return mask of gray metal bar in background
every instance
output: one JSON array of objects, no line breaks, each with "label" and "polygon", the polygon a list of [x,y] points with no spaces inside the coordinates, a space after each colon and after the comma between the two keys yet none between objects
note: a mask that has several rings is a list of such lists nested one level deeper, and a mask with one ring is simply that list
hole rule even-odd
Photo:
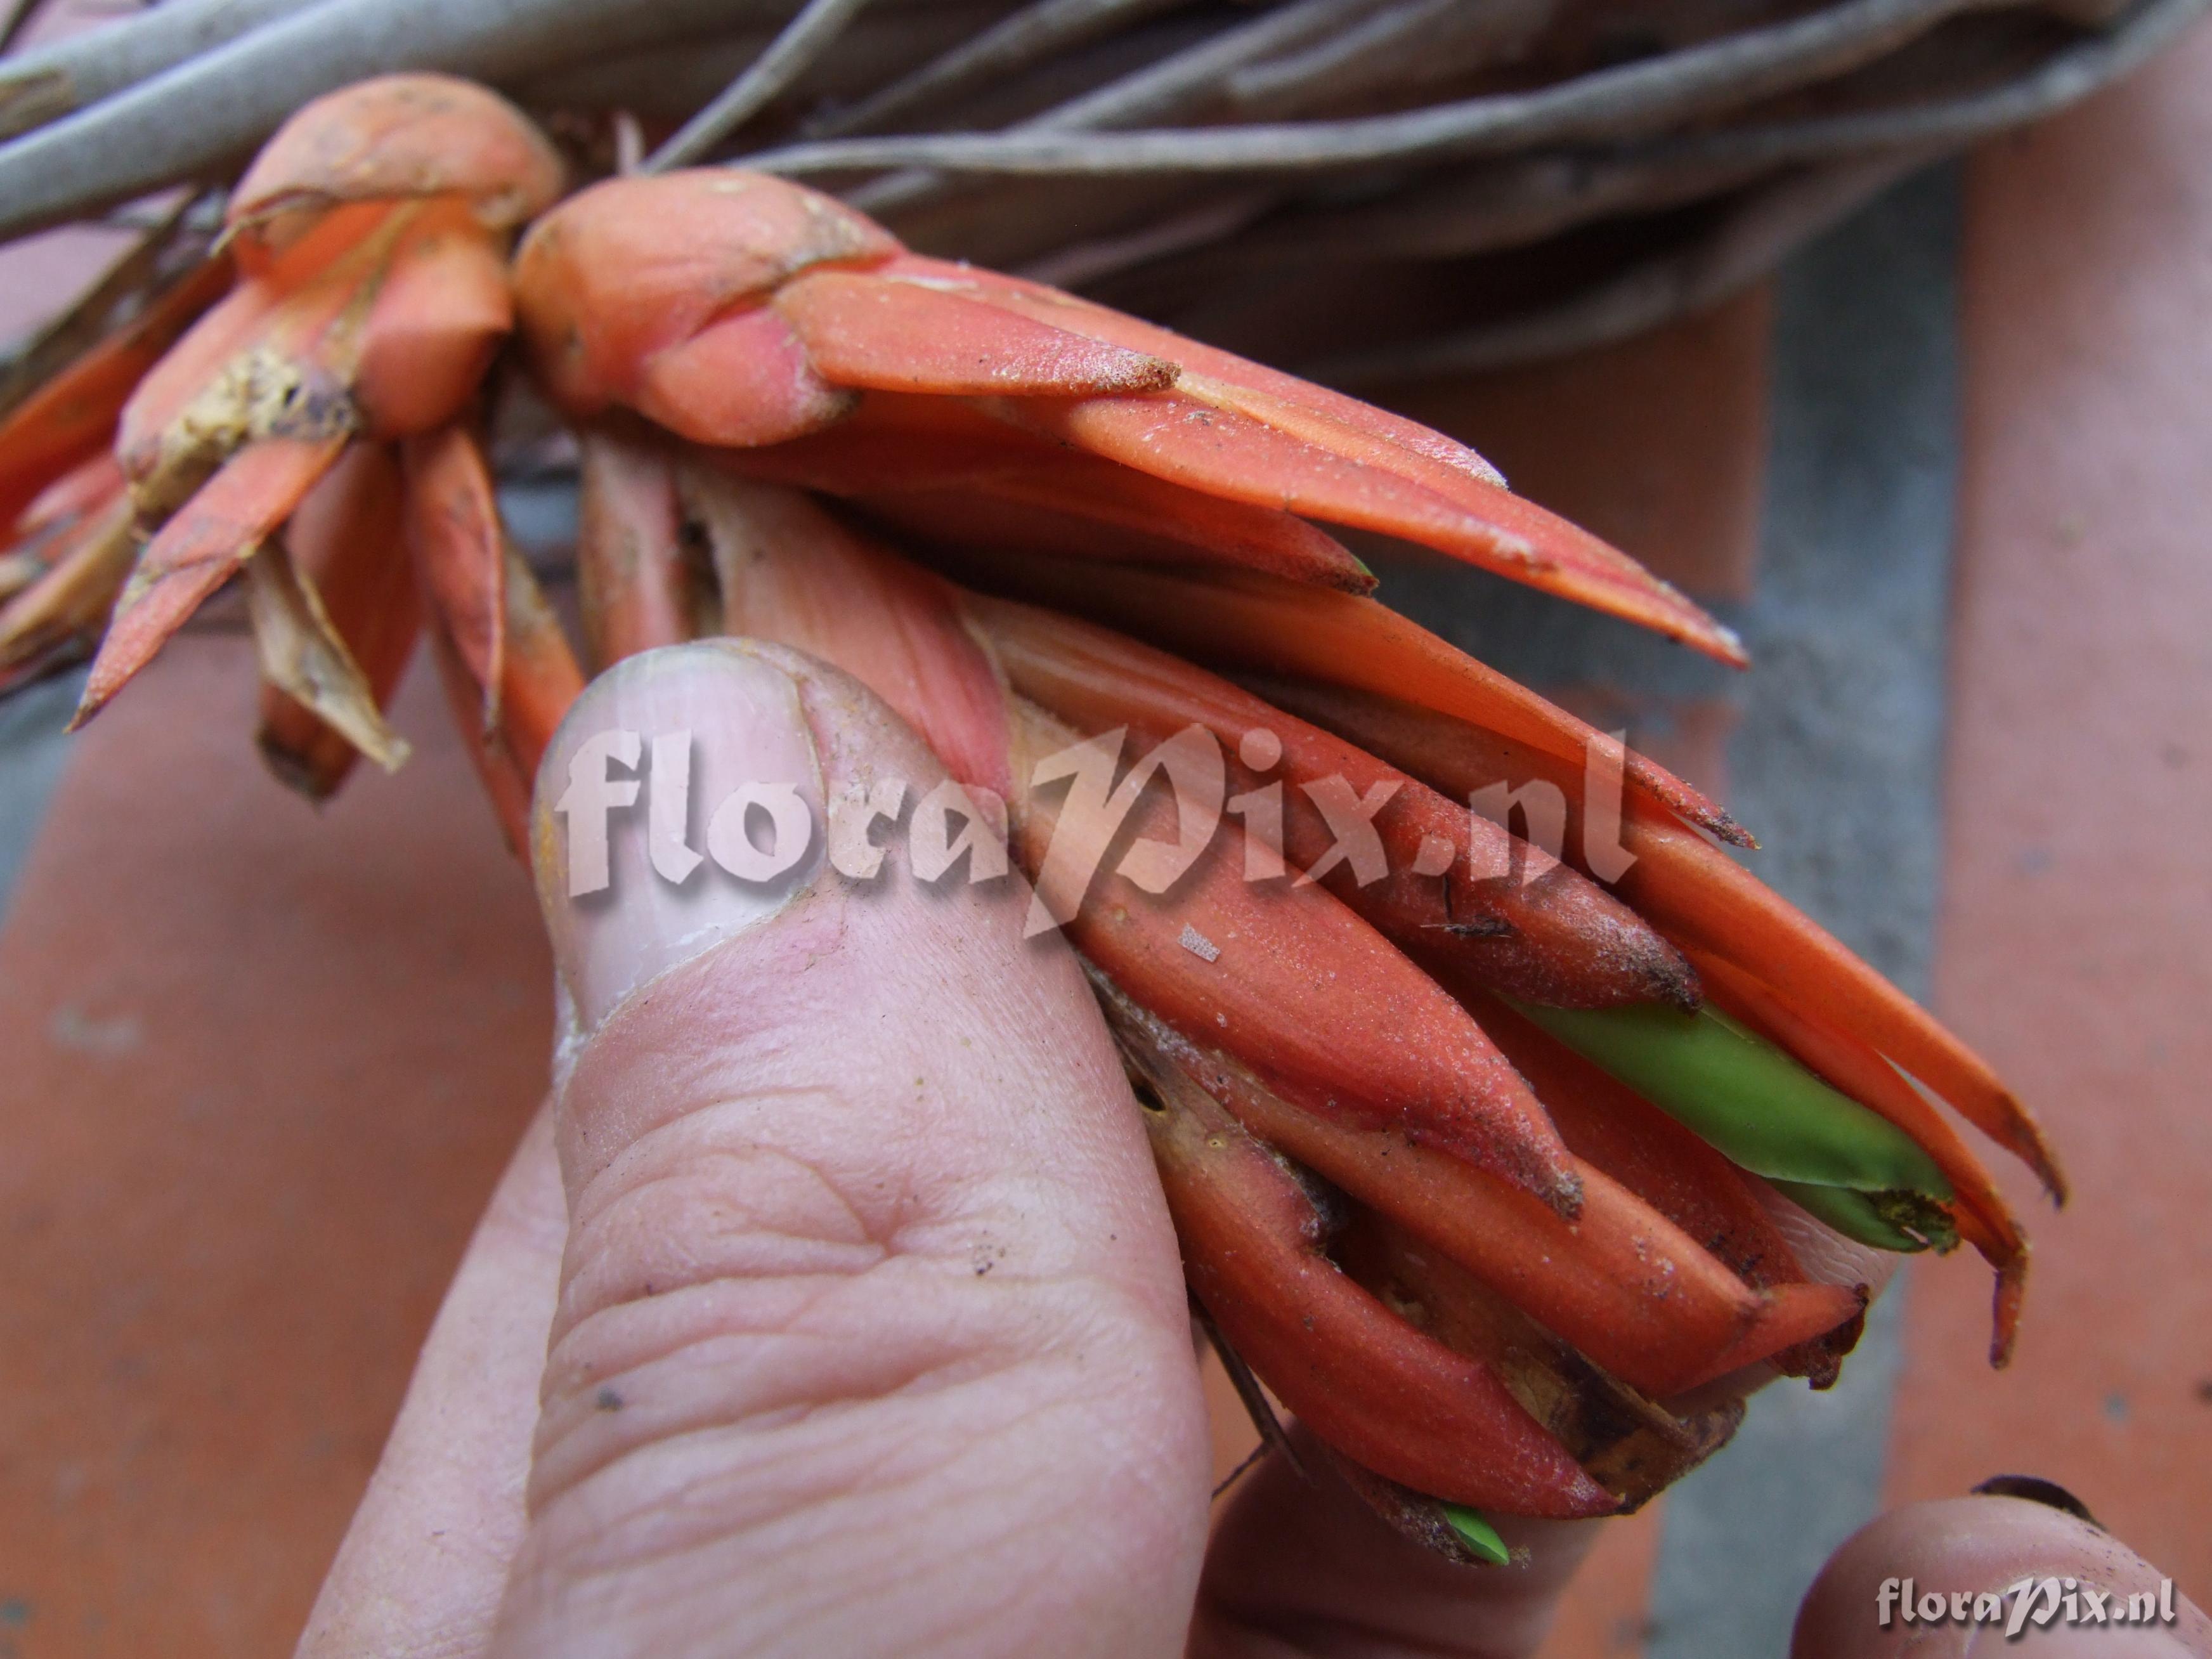
[{"label": "gray metal bar in background", "polygon": [[50,678],[0,700],[0,921],[4,921],[19,878],[62,773],[70,741],[63,732],[83,690],[84,669]]},{"label": "gray metal bar in background", "polygon": [[[1729,805],[1765,842],[1759,873],[1914,995],[1926,994],[1940,872],[1946,641],[1958,445],[1957,173],[1948,167],[1907,183],[1795,258],[1780,276],[1773,386],[1773,434],[1759,580],[1754,599],[1735,618],[1753,657],[1730,757]],[[1902,1285],[1883,1301],[1838,1388],[1826,1397],[1782,1384],[1756,1400],[1734,1445],[1669,1493],[1652,1595],[1649,1659],[1776,1659],[1787,1652],[1796,1605],[1830,1552],[1879,1510],[1899,1352]]]}]

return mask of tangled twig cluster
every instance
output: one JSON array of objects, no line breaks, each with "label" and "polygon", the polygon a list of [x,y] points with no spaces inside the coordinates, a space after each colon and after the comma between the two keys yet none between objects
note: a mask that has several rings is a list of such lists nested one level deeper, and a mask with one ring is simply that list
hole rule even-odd
[{"label": "tangled twig cluster", "polygon": [[9,58],[0,76],[0,234],[21,234],[188,180],[215,184],[295,107],[329,88],[381,70],[439,67],[489,81],[546,115],[601,167],[617,164],[616,127],[659,137],[647,168],[726,157],[830,187],[927,251],[1010,267],[1345,381],[1375,381],[1515,362],[1620,336],[1726,295],[1902,173],[1996,131],[2046,115],[2144,62],[2212,0],[1690,0],[1657,6],[1607,0],[1287,0],[1267,5],[1188,0],[173,0],[136,18]]}]

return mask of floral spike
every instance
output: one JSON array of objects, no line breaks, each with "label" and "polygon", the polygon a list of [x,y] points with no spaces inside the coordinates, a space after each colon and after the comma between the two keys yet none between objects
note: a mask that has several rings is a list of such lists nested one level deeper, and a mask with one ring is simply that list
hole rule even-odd
[{"label": "floral spike", "polygon": [[[1252,683],[1267,700],[1323,727],[1336,729],[1338,704],[1365,719],[1406,707],[1450,716],[1449,743],[1467,748],[1469,762],[1507,755],[1527,764],[1516,784],[1533,775],[1557,780],[1571,804],[1580,797],[1592,755],[1620,753],[1625,813],[1684,821],[1734,845],[1757,844],[1718,805],[1635,750],[1616,751],[1602,733],[1377,602],[1240,572],[1194,574],[1146,569],[1103,570],[1079,562],[1024,560],[972,549],[939,561],[975,586],[1076,613]],[[1389,759],[1386,748],[1353,734],[1370,750]],[[1395,700],[1378,709],[1358,694]],[[1422,776],[1421,768],[1401,762],[1403,770]]]},{"label": "floral spike", "polygon": [[1730,1356],[1757,1347],[1762,1358],[1832,1328],[1856,1311],[1856,1302],[1829,1287],[1798,1286],[1784,1306],[1754,1290],[1645,1202],[1594,1167],[1583,1168],[1583,1210],[1573,1224],[1561,1223],[1536,1204],[1457,1161],[1408,1145],[1401,1135],[1334,1123],[1292,1105],[1235,1060],[1168,1031],[1152,1040],[1254,1134],[1395,1221],[1613,1373],[1655,1398],[1677,1394],[1730,1364]]},{"label": "floral spike", "polygon": [[1365,593],[1376,586],[1372,573],[1334,538],[1292,514],[1202,495],[1068,448],[948,420],[959,408],[928,410],[928,419],[885,397],[833,430],[756,449],[721,451],[719,464],[756,477],[845,497],[932,540],[994,546],[1026,558],[1045,552],[1119,563],[1228,563],[1299,582]]},{"label": "floral spike", "polygon": [[[1302,1108],[1356,1128],[1388,1131],[1493,1173],[1571,1219],[1583,1205],[1583,1179],[1539,1102],[1473,1019],[1426,975],[1325,889],[1253,883],[1243,878],[1242,833],[1228,832],[1217,856],[1201,859],[1165,897],[1156,897],[1114,866],[1098,872],[1093,897],[1076,908],[1067,927],[1072,942],[1178,1030],[1228,1047]],[[1078,734],[1017,700],[1013,769],[1017,781],[1036,776],[1040,761],[1079,750]],[[1061,812],[1032,794],[1015,805],[1013,822],[1025,866],[1049,886],[1045,861]],[[1162,845],[1176,844],[1175,805],[1148,793],[1128,816],[1131,829]]]},{"label": "floral spike", "polygon": [[[562,627],[500,528],[472,419],[489,359],[518,312],[543,390],[583,427],[582,602],[595,660],[730,628],[795,641],[874,684],[970,787],[1006,796],[1014,852],[1039,879],[1033,917],[1068,926],[1140,1084],[1194,1289],[1379,1509],[1459,1561],[1485,1540],[1474,1510],[1595,1515],[1640,1502],[1724,1440],[1741,1411],[1729,1380],[1757,1365],[1829,1381],[1864,1321],[1856,1288],[1808,1282],[1789,1210],[1733,1156],[1895,1249],[1960,1231],[1997,1268],[1996,1359],[2008,1352],[2024,1285],[2027,1243],[1981,1164],[1905,1075],[1909,1072],[2062,1184],[2039,1130],[1978,1059],[1710,843],[1751,839],[1703,794],[1365,597],[1374,576],[1309,516],[1407,537],[1740,661],[1733,636],[1620,555],[1515,495],[1474,453],[1416,424],[1039,285],[916,256],[851,209],[783,181],[725,171],[610,181],[539,220],[509,276],[506,238],[560,189],[555,152],[496,95],[435,76],[394,76],[333,94],[286,126],[233,194],[229,253],[239,279],[113,408],[135,340],[88,359],[91,403],[0,428],[0,503],[41,483],[109,419],[131,499],[94,469],[10,520],[0,648],[20,675],[88,635],[142,530],[149,539],[94,670],[96,702],[241,561],[271,672],[302,701],[270,700],[265,744],[320,787],[345,769],[349,741],[392,753],[380,712],[411,634],[410,578],[468,744],[519,852],[537,765],[582,679]],[[1098,760],[1109,806],[1131,736],[1138,759],[1210,759],[1221,790],[1341,782],[1385,843],[1385,878],[1275,877],[1259,830],[1179,847],[1182,808],[1131,785],[1115,860],[1069,874],[1052,834],[1070,808],[1037,789],[1036,759]],[[1560,864],[1461,813],[1460,797],[1534,781],[1556,787],[1567,820]],[[1429,876],[1484,848],[1540,879],[1512,891]],[[933,547],[935,572],[908,565],[793,485]],[[357,499],[400,446],[415,554],[388,546],[392,492]],[[962,592],[939,574],[1083,615],[1131,639]],[[1291,812],[1281,860],[1314,866],[1336,844]],[[1877,1207],[1910,1164],[1917,1233]],[[1602,1051],[1648,1097],[1593,1068],[1561,1041]],[[1749,1054],[1720,1077],[1697,1070],[1732,1042]]]},{"label": "floral spike", "polygon": [[1293,1175],[1200,1088],[1125,1030],[1124,1050],[1146,1087],[1146,1122],[1194,1292],[1237,1352],[1263,1373],[1285,1404],[1326,1440],[1381,1475],[1446,1498],[1522,1513],[1567,1517],[1608,1514],[1620,1503],[1589,1477],[1489,1370],[1419,1333],[1345,1274],[1322,1251],[1327,1234],[1314,1201]]},{"label": "floral spike", "polygon": [[1544,1101],[1571,1149],[1655,1207],[1754,1288],[1802,1280],[1804,1275],[1788,1243],[1744,1182],[1740,1170],[1711,1146],[1597,1067],[1551,1038],[1497,998],[1462,987],[1459,994]]},{"label": "floral spike", "polygon": [[957,778],[1007,798],[1016,788],[1009,769],[1010,730],[1002,685],[992,663],[962,625],[950,586],[843,527],[809,498],[780,488],[753,483],[693,463],[679,470],[683,492],[708,542],[721,589],[723,629],[799,647],[856,674],[908,720]]},{"label": "floral spike", "polygon": [[[1928,1085],[1970,1121],[2034,1169],[2056,1201],[2064,1201],[2065,1178],[2039,1126],[1984,1061],[1896,988],[1732,859],[1686,828],[1633,810],[1623,817],[1622,846],[1635,857],[1614,890],[1683,948],[1729,963],[1766,983],[1791,1008],[1849,1026],[1860,1039]],[[1274,684],[1269,693],[1450,794],[1462,795],[1499,780],[1498,750],[1486,740],[1479,717],[1412,707],[1389,698]],[[1570,805],[1568,852],[1579,845],[1580,778],[1563,770],[1554,773]]]},{"label": "floral spike", "polygon": [[1622,1501],[1624,1513],[1641,1506],[1726,1443],[1743,1415],[1740,1401],[1680,1418],[1606,1371],[1405,1228],[1367,1206],[1346,1203],[1345,1218],[1330,1240],[1330,1256],[1357,1282],[1404,1314],[1425,1334],[1492,1370],[1522,1406],[1566,1448],[1592,1477]]},{"label": "floral spike", "polygon": [[1953,1211],[1960,1233],[1998,1273],[1998,1288],[1990,1363],[2000,1369],[2008,1363],[2017,1338],[2019,1287],[2026,1277],[2028,1242],[1987,1168],[1949,1122],[1881,1054],[1848,1033],[1792,1009],[1760,981],[1732,964],[1707,957],[1702,962],[1721,1005],[1836,1086],[1905,1130],[1927,1152],[1952,1184],[1957,1199]]},{"label": "floral spike", "polygon": [[1344,860],[1326,878],[1336,895],[1409,952],[1456,959],[1480,981],[1539,1001],[1583,1007],[1652,1000],[1694,1008],[1698,988],[1686,962],[1632,911],[1567,866],[1343,740],[1273,708],[1252,694],[1169,655],[1084,623],[1011,602],[969,597],[964,611],[988,637],[1014,690],[1089,734],[1127,725],[1159,743],[1194,722],[1208,728],[1233,756],[1232,787],[1240,794],[1265,787],[1261,773],[1279,770],[1285,788],[1283,849],[1296,869],[1320,866],[1335,836],[1304,792],[1340,778],[1360,799],[1380,789],[1389,797],[1373,819],[1386,868],[1370,874]]},{"label": "floral spike", "polygon": [[434,610],[428,628],[447,699],[511,849],[526,866],[530,861],[530,806],[538,765],[556,727],[584,687],[583,674],[560,623],[527,565],[511,547],[504,547],[505,641],[495,723],[484,725],[485,691]]},{"label": "floral spike", "polygon": [[[1064,895],[1073,941],[1178,1030],[1204,1031],[1248,1059],[1304,1107],[1370,1127],[1384,1126],[1496,1173],[1569,1217],[1581,1202],[1577,1176],[1542,1109],[1465,1012],[1382,936],[1325,890],[1251,884],[1235,857],[1202,859],[1163,898],[1113,866],[1096,874],[1097,902],[1083,902],[1085,888]],[[862,679],[932,738],[963,781],[1010,787],[1016,843],[1033,876],[1052,889],[1044,860],[1061,812],[1028,788],[1046,754],[1080,748],[1079,737],[1026,703],[1006,702],[996,672],[964,629],[945,584],[848,533],[833,532],[818,508],[784,491],[724,485],[710,521],[728,614],[744,627],[815,652]],[[1158,836],[1181,809],[1147,793],[1129,817]],[[1184,943],[1192,933],[1218,945],[1212,958]],[[975,710],[948,726],[946,709]]]},{"label": "floral spike", "polygon": [[[442,428],[466,408],[512,316],[501,252],[504,233],[558,192],[559,162],[532,126],[495,95],[447,77],[416,76],[370,81],[315,101],[273,138],[232,198],[228,225],[241,280],[139,384],[118,421],[118,450],[143,519],[156,529],[123,596],[77,718],[94,713],[284,520],[350,439],[403,439]],[[461,637],[479,669],[495,671],[474,629]]]},{"label": "floral spike", "polygon": [[1638,857],[1618,885],[1622,895],[1679,942],[1708,951],[1762,979],[1796,1009],[1820,1011],[1850,1025],[1869,1043],[1936,1091],[1966,1119],[2030,1165],[2057,1203],[2066,1197],[2066,1178],[2040,1126],[1984,1060],[1941,1024],[1837,940],[1741,867],[1694,836],[1662,825],[1634,824],[1626,832],[1624,844]]},{"label": "floral spike", "polygon": [[[1136,349],[1104,337],[1090,307],[1042,317],[1031,291],[908,255],[887,233],[834,199],[765,175],[706,170],[605,181],[562,204],[525,238],[515,275],[524,331],[552,392],[571,415],[588,418],[621,404],[700,443],[749,448],[821,433],[829,441],[857,407],[884,393],[961,400],[1012,429],[1064,443],[1197,494],[1390,533],[1639,623],[1735,664],[1744,659],[1729,630],[1625,556],[1511,494],[1440,434],[1411,438],[1409,423],[1371,414],[1353,419],[1344,401],[1212,352],[1188,389],[1179,342],[1156,334],[1156,349]],[[901,318],[926,330],[893,354],[889,334]]]}]

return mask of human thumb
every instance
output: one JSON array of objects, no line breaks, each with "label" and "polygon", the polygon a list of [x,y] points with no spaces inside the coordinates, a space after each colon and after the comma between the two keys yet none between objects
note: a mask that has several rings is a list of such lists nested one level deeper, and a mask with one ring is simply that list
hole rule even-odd
[{"label": "human thumb", "polygon": [[1071,953],[1057,939],[1024,940],[1019,877],[978,880],[980,854],[927,884],[909,866],[903,820],[944,777],[915,738],[857,683],[795,652],[724,640],[650,653],[620,663],[588,689],[558,732],[541,772],[532,836],[535,872],[568,1005],[555,1130],[570,1219],[528,1486],[529,1526],[499,1616],[501,1650],[554,1653],[1171,1653],[1181,1646],[1206,1522],[1206,1437],[1176,1251],[1134,1106]]}]

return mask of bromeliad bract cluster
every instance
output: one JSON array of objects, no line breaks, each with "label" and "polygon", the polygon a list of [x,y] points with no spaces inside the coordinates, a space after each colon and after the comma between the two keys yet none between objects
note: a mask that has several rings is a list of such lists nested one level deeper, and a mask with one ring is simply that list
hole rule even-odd
[{"label": "bromeliad bract cluster", "polygon": [[[1173,882],[1142,882],[1115,863],[1057,900],[1129,1067],[1197,1301],[1220,1339],[1399,1521],[1469,1559],[1484,1553],[1471,1507],[1539,1516],[1596,1516],[1642,1502],[1727,1438],[1741,1404],[1714,1384],[1760,1365],[1827,1382],[1856,1337],[1863,1291],[1818,1280],[1793,1244],[1810,1216],[1863,1244],[1901,1251],[1970,1241],[1997,1270],[1996,1363],[2010,1352],[2027,1255],[2019,1226],[1939,1100],[2063,1188],[2035,1123],[1977,1056],[1721,849],[1749,838],[1698,791],[1376,603],[1367,570],[1319,522],[1392,534],[1741,661],[1728,632],[1624,556],[1518,496],[1473,452],[1423,427],[1042,286],[919,256],[835,199],[774,178],[715,169],[605,181],[563,201],[561,161],[521,114],[465,82],[420,75],[365,82],[311,105],[273,139],[231,196],[228,246],[0,427],[0,507],[17,526],[0,572],[0,672],[97,646],[83,713],[96,711],[227,580],[243,570],[265,681],[261,743],[282,776],[319,797],[338,787],[357,752],[398,763],[381,709],[427,634],[495,804],[521,849],[537,763],[584,677],[566,634],[501,533],[479,431],[482,380],[511,331],[541,392],[574,427],[583,477],[578,562],[588,663],[723,631],[801,647],[863,680],[917,729],[954,778],[1006,802],[1014,859],[1037,879],[1067,802],[1036,786],[1038,761],[1092,747],[1112,769],[1195,735],[1218,746],[1243,813]],[[1463,803],[1536,782],[1557,793],[1559,846],[1534,846]],[[1382,867],[1332,858],[1331,790],[1362,806]],[[1174,802],[1139,791],[1131,826],[1175,841]],[[1594,792],[1591,757],[1611,755],[1613,787]]]}]

